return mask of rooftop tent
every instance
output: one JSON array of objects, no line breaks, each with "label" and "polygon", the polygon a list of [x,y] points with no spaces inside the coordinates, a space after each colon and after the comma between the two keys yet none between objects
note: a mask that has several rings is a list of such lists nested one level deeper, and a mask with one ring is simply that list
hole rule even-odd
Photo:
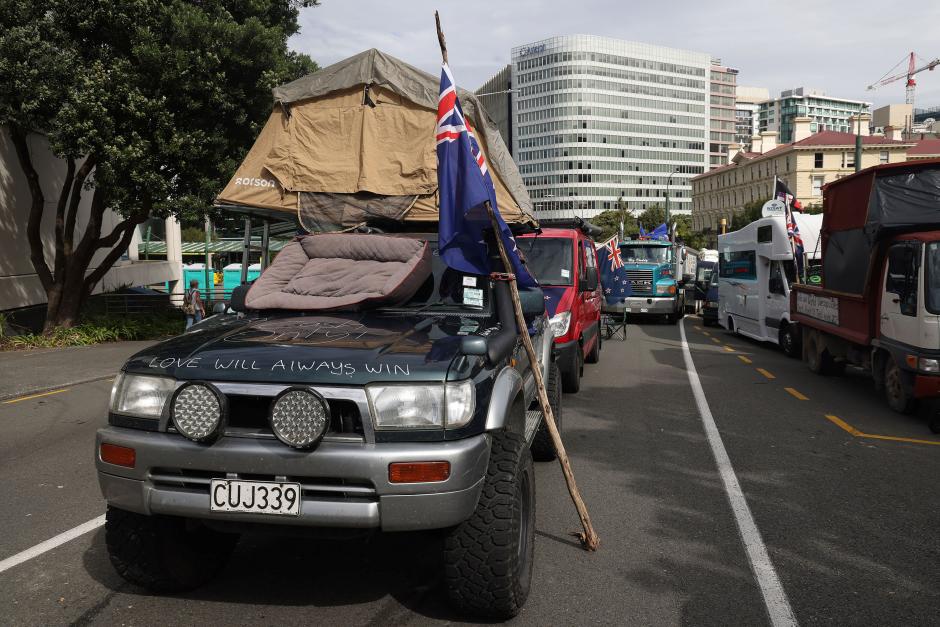
[{"label": "rooftop tent", "polygon": [[[437,222],[438,216],[435,133],[439,79],[373,48],[273,90],[275,106],[268,120],[237,172],[218,196],[217,204],[283,219],[297,218],[308,231],[335,231],[353,227],[373,219],[412,222]],[[500,213],[508,223],[535,225],[530,200],[517,168],[493,123],[474,94],[459,89],[462,106],[481,143],[493,176]]]}]

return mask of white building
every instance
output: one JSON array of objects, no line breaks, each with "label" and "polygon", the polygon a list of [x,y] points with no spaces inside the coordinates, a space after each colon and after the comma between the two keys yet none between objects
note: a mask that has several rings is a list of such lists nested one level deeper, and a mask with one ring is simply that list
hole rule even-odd
[{"label": "white building", "polygon": [[779,98],[761,103],[759,111],[760,132],[777,131],[779,143],[788,143],[794,141],[794,118],[809,117],[811,121],[810,131],[813,133],[827,131],[856,133],[858,129],[851,128],[849,121],[852,117],[861,114],[871,114],[871,103],[867,102],[827,96],[823,90],[800,87],[782,92]]},{"label": "white building", "polygon": [[744,147],[750,147],[752,137],[760,133],[759,120],[760,103],[770,99],[768,88],[737,85],[735,96],[736,100],[735,109],[735,142]]},{"label": "white building", "polygon": [[[46,295],[30,260],[30,248],[26,235],[31,198],[27,181],[20,165],[11,139],[5,128],[0,127],[0,312],[45,303]],[[39,174],[46,205],[43,215],[41,230],[47,264],[52,268],[54,260],[54,230],[55,206],[66,172],[65,163],[52,154],[45,137],[32,133],[27,139],[33,164]],[[182,274],[179,261],[140,261],[137,254],[139,237],[135,235],[124,258],[118,261],[97,285],[94,292],[110,291],[129,286],[139,286],[178,280]],[[91,193],[84,193],[77,216],[77,233],[83,233],[88,219]],[[101,231],[107,234],[122,218],[110,211],[105,213]],[[108,251],[100,249],[93,259],[88,270],[92,271]],[[178,250],[179,228],[175,226],[176,251]]]},{"label": "white building", "polygon": [[589,217],[617,206],[620,198],[634,214],[656,205],[663,206],[668,192],[671,209],[679,213],[691,212],[691,178],[708,168],[709,106],[711,55],[596,36],[576,35],[556,37],[513,48],[511,59],[513,138],[512,150],[540,218]]}]

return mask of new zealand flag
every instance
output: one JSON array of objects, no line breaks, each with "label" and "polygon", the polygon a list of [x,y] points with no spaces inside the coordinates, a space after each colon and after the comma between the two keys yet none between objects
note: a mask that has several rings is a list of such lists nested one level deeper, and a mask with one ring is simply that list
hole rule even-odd
[{"label": "new zealand flag", "polygon": [[632,288],[622,261],[617,236],[598,246],[598,261],[601,273],[601,281],[606,305],[618,305],[623,303],[626,297],[632,295]]}]

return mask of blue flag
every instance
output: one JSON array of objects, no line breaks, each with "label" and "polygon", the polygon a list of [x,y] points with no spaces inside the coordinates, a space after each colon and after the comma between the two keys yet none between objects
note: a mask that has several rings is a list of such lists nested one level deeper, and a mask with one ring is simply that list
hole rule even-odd
[{"label": "blue flag", "polygon": [[664,240],[668,239],[668,226],[664,223],[649,233],[649,239],[660,240]]},{"label": "blue flag", "polygon": [[485,275],[490,273],[489,254],[483,233],[492,226],[484,204],[488,200],[493,208],[499,230],[497,236],[501,238],[512,267],[506,270],[514,273],[520,288],[537,286],[537,282],[526,269],[520,258],[514,237],[498,210],[494,185],[482,149],[461,109],[453,77],[448,65],[442,67],[436,135],[438,163],[439,205],[439,248],[442,259],[450,267],[465,273]]}]

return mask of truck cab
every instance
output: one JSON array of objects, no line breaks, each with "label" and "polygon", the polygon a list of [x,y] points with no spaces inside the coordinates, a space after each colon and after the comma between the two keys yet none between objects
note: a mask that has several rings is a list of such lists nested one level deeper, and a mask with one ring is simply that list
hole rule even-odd
[{"label": "truck cab", "polygon": [[632,295],[624,300],[624,310],[630,314],[664,314],[671,323],[676,323],[682,317],[684,310],[684,291],[679,287],[683,275],[684,249],[671,241],[651,240],[627,240],[619,244],[621,257],[627,277],[631,284]]},{"label": "truck cab", "polygon": [[519,247],[527,259],[527,266],[540,283],[545,299],[545,306],[555,338],[555,346],[564,391],[571,393],[579,391],[584,362],[597,363],[601,347],[600,320],[602,297],[599,283],[597,257],[594,243],[582,229],[568,228],[545,228],[538,234],[527,234],[517,238]]}]

